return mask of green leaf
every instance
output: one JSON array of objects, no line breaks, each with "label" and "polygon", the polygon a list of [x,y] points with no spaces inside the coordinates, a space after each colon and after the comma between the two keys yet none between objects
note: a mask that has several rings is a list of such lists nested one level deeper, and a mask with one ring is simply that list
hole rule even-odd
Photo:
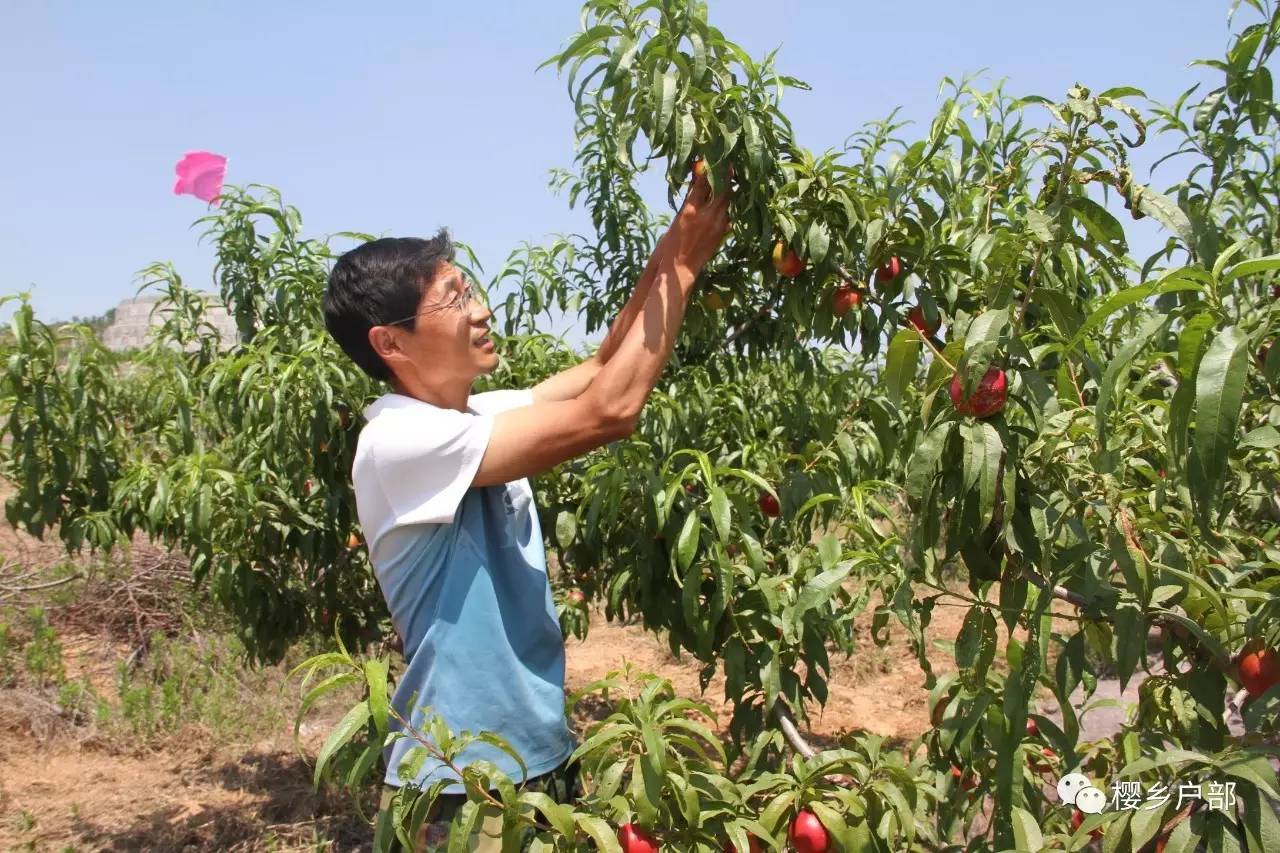
[{"label": "green leaf", "polygon": [[[1178,613],[1166,610],[1154,609],[1151,614],[1160,616],[1163,621],[1176,623],[1192,634],[1201,646],[1217,659],[1224,661],[1229,660],[1229,655],[1219,641],[1196,622]],[[1183,575],[1190,581],[1191,576]],[[1164,571],[1170,571],[1167,566]]]},{"label": "green leaf", "polygon": [[447,853],[467,853],[474,848],[471,841],[477,830],[482,823],[482,815],[479,803],[473,800],[468,800],[459,807],[450,823],[449,838]]},{"label": "green leaf", "polygon": [[1193,829],[1193,824],[1191,820],[1184,819],[1177,824],[1170,835],[1165,848],[1165,853],[1196,853],[1201,849],[1199,833]]},{"label": "green leaf", "polygon": [[748,559],[748,564],[757,571],[763,571],[766,565],[763,549],[758,540],[749,534],[743,533],[740,538],[743,549]]},{"label": "green leaf", "polygon": [[641,737],[645,748],[641,759],[647,767],[649,772],[658,777],[664,773],[667,753],[666,746],[656,726],[650,720],[645,720],[641,726]]},{"label": "green leaf", "polygon": [[336,751],[364,728],[369,719],[369,704],[363,701],[351,708],[334,729],[324,743],[317,757],[313,780],[313,784],[318,788],[328,763]]},{"label": "green leaf", "polygon": [[578,828],[588,836],[595,844],[597,849],[606,853],[623,853],[616,836],[615,832],[604,819],[583,813],[574,813],[574,819]]},{"label": "green leaf", "polygon": [[1254,70],[1249,80],[1249,99],[1247,104],[1250,121],[1255,134],[1262,135],[1265,131],[1269,120],[1274,109],[1273,96],[1273,79],[1270,71],[1265,65],[1259,67]]},{"label": "green leaf", "polygon": [[807,582],[798,596],[795,610],[797,618],[803,617],[805,613],[818,607],[828,601],[833,594],[839,590],[841,584],[850,574],[853,564],[848,563],[838,567],[821,573]]},{"label": "green leaf", "polygon": [[1026,225],[1031,234],[1042,243],[1052,243],[1056,238],[1056,223],[1051,217],[1039,210],[1029,209],[1026,214]]},{"label": "green leaf", "polygon": [[675,127],[677,140],[677,150],[674,159],[674,164],[682,166],[688,162],[691,155],[696,133],[696,123],[692,115],[687,112],[681,112]]},{"label": "green leaf", "polygon": [[1170,403],[1166,431],[1166,439],[1170,457],[1180,471],[1185,467],[1188,443],[1188,436],[1195,400],[1195,386],[1194,379],[1204,348],[1205,337],[1216,321],[1210,312],[1202,312],[1187,320],[1179,337],[1179,350],[1178,369],[1180,383]]},{"label": "green leaf", "polygon": [[1143,90],[1130,86],[1120,86],[1107,89],[1095,96],[1100,99],[1113,99],[1125,97],[1140,97],[1145,98],[1146,96]]},{"label": "green leaf", "polygon": [[375,725],[379,734],[385,736],[389,726],[389,708],[387,688],[389,665],[385,659],[365,660],[364,670],[368,693],[369,714]]},{"label": "green leaf", "polygon": [[987,310],[972,322],[966,336],[966,353],[976,347],[997,342],[1008,321],[1009,317],[1007,308]]},{"label": "green leaf", "polygon": [[605,78],[606,83],[614,81],[619,73],[626,74],[632,66],[639,44],[629,36],[624,35],[619,41],[610,58]]},{"label": "green leaf", "polygon": [[1249,844],[1249,853],[1266,853],[1280,849],[1280,819],[1277,815],[1273,803],[1263,798],[1257,788],[1249,787],[1242,790],[1240,797],[1242,808],[1242,827]]},{"label": "green leaf", "polygon": [[731,531],[731,504],[724,490],[718,486],[713,486],[710,493],[710,501],[711,517],[716,529],[719,540],[723,546],[728,544]]},{"label": "green leaf", "polygon": [[1226,760],[1219,765],[1223,772],[1256,786],[1270,799],[1280,802],[1280,781],[1266,756],[1254,753],[1237,756]]},{"label": "green leaf", "polygon": [[1209,332],[1217,324],[1213,314],[1206,311],[1197,314],[1187,320],[1179,336],[1178,355],[1178,370],[1180,378],[1191,383],[1195,375],[1205,348],[1205,342]]},{"label": "green leaf", "polygon": [[841,850],[845,847],[843,838],[847,833],[848,828],[842,814],[831,807],[820,801],[815,800],[808,803],[808,807],[831,835],[841,842]]},{"label": "green leaf", "polygon": [[1201,361],[1196,376],[1196,401],[1195,430],[1191,442],[1194,475],[1191,479],[1192,496],[1201,515],[1203,526],[1209,526],[1209,514],[1226,471],[1228,456],[1234,449],[1238,440],[1237,433],[1248,365],[1247,336],[1235,327],[1229,327],[1213,340]]},{"label": "green leaf", "polygon": [[665,132],[672,119],[677,89],[676,71],[672,69],[662,74],[659,83],[660,110],[657,117],[657,122],[654,132],[655,138],[660,138]]},{"label": "green leaf", "polygon": [[838,497],[830,493],[821,493],[810,498],[798,508],[793,517],[798,520],[817,507],[828,502],[839,501]]},{"label": "green leaf", "polygon": [[1237,38],[1227,54],[1228,63],[1236,72],[1243,72],[1250,64],[1262,39],[1264,32],[1263,28],[1255,26],[1246,28]]},{"label": "green leaf", "polygon": [[1237,254],[1249,248],[1251,240],[1249,238],[1238,240],[1219,253],[1212,267],[1211,274],[1215,281],[1221,281],[1223,272]]},{"label": "green leaf", "polygon": [[835,566],[842,554],[842,548],[838,537],[832,533],[828,533],[821,538],[818,543],[818,551],[823,569],[828,571]]},{"label": "green leaf", "polygon": [[1246,434],[1240,443],[1240,447],[1245,448],[1272,449],[1280,446],[1280,431],[1269,425],[1264,425],[1253,430]]},{"label": "green leaf", "polygon": [[1000,467],[1004,450],[1003,441],[999,433],[991,423],[982,421],[983,439],[985,443],[984,465],[979,482],[980,508],[981,518],[979,523],[984,530],[992,521],[999,482]]},{"label": "green leaf", "polygon": [[1204,285],[1196,276],[1196,271],[1189,269],[1181,269],[1172,272],[1154,281],[1122,290],[1107,298],[1098,308],[1093,311],[1074,335],[1066,347],[1067,351],[1072,351],[1082,342],[1087,335],[1097,328],[1111,315],[1123,308],[1158,294],[1187,290],[1204,291]]},{"label": "green leaf", "polygon": [[587,52],[597,43],[614,35],[618,32],[614,27],[605,25],[598,25],[578,35],[565,51],[557,56],[549,59],[540,65],[539,69],[553,62],[557,62],[557,70],[563,69],[566,64],[580,54]]},{"label": "green leaf", "polygon": [[586,738],[575,750],[571,756],[571,760],[584,760],[595,753],[599,753],[619,739],[628,736],[631,732],[629,726],[607,726],[596,731]]},{"label": "green leaf", "polygon": [[694,63],[691,76],[694,86],[699,84],[707,69],[707,52],[705,43],[700,33],[695,30],[690,30],[687,35],[693,50]]},{"label": "green leaf", "polygon": [[983,474],[986,458],[986,442],[982,422],[966,421],[960,427],[963,440],[963,455],[962,476],[963,488],[965,492],[975,489],[978,485]]},{"label": "green leaf", "polygon": [[744,115],[742,122],[744,139],[746,146],[750,164],[753,174],[760,174],[764,169],[764,155],[763,142],[754,119],[749,115]]},{"label": "green leaf", "polygon": [[352,672],[346,671],[328,677],[319,683],[306,695],[297,712],[295,721],[294,734],[298,736],[303,719],[307,712],[315,702],[332,691],[349,685],[359,681],[359,676]]},{"label": "green leaf", "polygon": [[1082,318],[1073,303],[1072,296],[1062,291],[1046,288],[1041,288],[1035,291],[1034,301],[1047,307],[1054,323],[1066,338],[1073,337],[1082,324]]},{"label": "green leaf", "polygon": [[685,624],[689,629],[699,630],[703,624],[701,592],[703,573],[701,566],[691,564],[684,571],[681,581],[681,599],[682,613]]},{"label": "green leaf", "polygon": [[[382,747],[380,743],[372,743],[367,746],[358,759],[352,766],[345,779],[345,786],[348,790],[355,791],[368,780],[369,772],[382,756]],[[380,773],[377,782],[383,781]]]},{"label": "green leaf", "polygon": [[400,761],[396,770],[400,778],[408,780],[417,778],[430,755],[426,748],[419,745],[411,746]]},{"label": "green leaf", "polygon": [[1139,186],[1135,185],[1133,189],[1135,204],[1139,211],[1166,226],[1188,247],[1194,247],[1196,242],[1194,229],[1186,213],[1169,197],[1147,186]]},{"label": "green leaf", "polygon": [[820,219],[814,219],[810,226],[807,237],[808,260],[810,264],[816,265],[821,263],[826,258],[830,240],[826,227]]},{"label": "green leaf", "polygon": [[1133,812],[1132,819],[1129,825],[1130,838],[1134,849],[1142,849],[1145,844],[1153,838],[1167,818],[1166,809],[1146,807]]},{"label": "green leaf", "polygon": [[1095,409],[1095,427],[1100,447],[1105,451],[1107,447],[1107,438],[1108,416],[1112,399],[1127,386],[1130,367],[1138,352],[1145,347],[1158,330],[1162,328],[1168,319],[1165,315],[1155,315],[1148,318],[1142,325],[1117,352],[1108,365],[1099,388],[1099,394]]},{"label": "green leaf", "polygon": [[1135,671],[1146,642],[1146,625],[1141,612],[1137,607],[1129,604],[1123,604],[1114,611],[1113,617],[1115,628],[1116,656],[1116,666],[1122,691],[1126,686],[1128,681]]},{"label": "green leaf", "polygon": [[955,658],[957,666],[963,669],[969,669],[973,667],[977,660],[981,637],[982,619],[982,609],[978,607],[971,607],[966,615],[959,633],[955,642]]},{"label": "green leaf", "polygon": [[932,357],[926,376],[925,387],[926,395],[949,381],[953,375],[951,368],[947,366],[947,362],[954,364],[959,362],[964,352],[965,338],[959,337],[948,342],[942,351],[943,358]]},{"label": "green leaf", "polygon": [[909,462],[907,476],[907,496],[918,506],[927,502],[927,498],[932,489],[933,482],[945,444],[956,424],[956,421],[945,421],[940,423],[927,433],[914,452]]},{"label": "green leaf", "polygon": [[697,513],[693,511],[686,519],[678,538],[677,545],[677,563],[679,570],[684,573],[693,561],[702,529],[702,524]]},{"label": "green leaf", "polygon": [[563,509],[557,516],[555,529],[557,542],[561,548],[569,548],[576,537],[577,523],[576,515],[572,512]]},{"label": "green leaf", "polygon": [[1280,254],[1277,254],[1241,262],[1227,269],[1221,279],[1221,285],[1225,285],[1239,278],[1280,269]]},{"label": "green leaf", "polygon": [[913,382],[916,373],[922,342],[918,333],[912,329],[902,329],[895,334],[889,346],[885,369],[885,384],[889,399],[896,404],[900,402],[905,388]]},{"label": "green leaf", "polygon": [[1088,233],[1098,244],[1114,255],[1123,256],[1128,250],[1124,229],[1118,220],[1104,208],[1085,196],[1075,196],[1070,199],[1069,206],[1074,216],[1085,228]]},{"label": "green leaf", "polygon": [[716,473],[737,477],[745,480],[755,485],[763,491],[766,491],[776,495],[771,485],[763,478],[759,475],[753,472],[736,468],[723,468],[716,469]]},{"label": "green leaf", "polygon": [[1035,818],[1030,812],[1018,806],[1014,806],[1012,812],[1013,829],[1016,848],[1020,851],[1038,851],[1044,849],[1043,835]]},{"label": "green leaf", "polygon": [[795,801],[797,794],[796,790],[785,790],[772,798],[761,812],[760,819],[761,824],[772,834],[777,835],[784,827],[784,817]]}]

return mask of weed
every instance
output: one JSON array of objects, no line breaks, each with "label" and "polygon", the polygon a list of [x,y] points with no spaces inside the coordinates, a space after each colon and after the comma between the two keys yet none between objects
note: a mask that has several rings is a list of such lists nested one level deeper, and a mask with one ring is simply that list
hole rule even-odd
[{"label": "weed", "polygon": [[92,717],[97,718],[99,710],[102,705],[102,701],[86,677],[78,681],[67,681],[59,686],[57,702],[65,714],[69,715],[73,722],[82,722]]},{"label": "weed", "polygon": [[120,663],[117,668],[119,703],[113,718],[118,732],[145,741],[155,740],[187,724],[197,724],[209,730],[222,742],[253,739],[263,726],[283,727],[289,710],[285,705],[254,701],[269,694],[272,671],[241,669],[245,648],[231,636],[205,636],[199,643],[192,639],[173,640],[157,633],[151,637],[143,663],[134,671]]},{"label": "weed", "polygon": [[16,644],[10,626],[7,622],[0,622],[0,688],[11,686],[15,679],[15,667],[13,659]]},{"label": "weed", "polygon": [[26,668],[29,674],[41,688],[51,685],[59,685],[66,679],[62,659],[62,648],[55,631],[48,623],[44,610],[40,608],[32,608],[27,615],[32,635],[24,649]]}]

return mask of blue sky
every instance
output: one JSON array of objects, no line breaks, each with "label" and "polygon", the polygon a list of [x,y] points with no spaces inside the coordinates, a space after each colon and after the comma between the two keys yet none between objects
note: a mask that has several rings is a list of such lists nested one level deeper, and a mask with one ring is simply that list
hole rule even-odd
[{"label": "blue sky", "polygon": [[[46,320],[101,313],[136,291],[135,272],[154,260],[174,261],[188,285],[212,291],[211,252],[189,225],[206,210],[194,197],[172,195],[173,165],[187,149],[208,149],[229,156],[228,182],[273,184],[301,211],[308,235],[351,229],[390,235],[422,235],[444,225],[475,248],[490,275],[520,241],[540,242],[554,232],[587,231],[587,218],[547,189],[547,170],[572,164],[572,107],[553,69],[534,70],[579,28],[579,2],[352,3],[80,3],[7,0],[0,15],[0,101],[5,129],[0,138],[0,294],[32,289],[36,314]],[[813,92],[792,92],[783,103],[803,143],[813,150],[838,147],[852,130],[896,107],[925,127],[937,107],[940,78],[987,69],[988,78],[1006,77],[1007,92],[1058,97],[1076,80],[1096,89],[1128,83],[1167,103],[1204,75],[1188,61],[1224,54],[1228,0],[1127,0],[916,2],[710,0],[711,22],[757,57],[780,45],[779,68],[812,84]]]}]

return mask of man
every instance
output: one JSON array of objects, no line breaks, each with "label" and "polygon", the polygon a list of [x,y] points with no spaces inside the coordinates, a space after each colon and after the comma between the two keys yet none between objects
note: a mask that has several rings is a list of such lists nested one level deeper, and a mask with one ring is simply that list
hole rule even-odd
[{"label": "man", "polygon": [[[512,778],[564,801],[576,795],[576,769],[566,763],[575,746],[564,715],[564,648],[546,574],[544,547],[528,477],[631,434],[673,348],[696,277],[718,249],[728,229],[728,193],[713,197],[705,175],[696,177],[685,202],[656,248],[632,295],[593,356],[527,390],[507,390],[471,395],[472,383],[499,363],[487,326],[491,315],[452,262],[453,250],[445,231],[432,239],[388,238],[369,242],[341,256],[331,273],[324,301],[326,327],[345,352],[368,374],[393,388],[367,408],[352,470],[358,514],[375,574],[402,642],[407,665],[393,698],[394,709],[421,731],[426,706],[454,731],[493,732],[510,744],[526,764],[528,777],[500,750],[481,743],[463,752],[459,766],[488,759]],[[425,788],[437,780],[459,778],[438,761],[427,759],[413,779],[401,779],[398,765],[415,743],[406,737],[386,752],[388,791],[409,783]],[[429,849],[447,837],[448,821],[466,797],[459,783],[447,788],[418,843]],[[482,836],[481,851],[498,840]]]}]

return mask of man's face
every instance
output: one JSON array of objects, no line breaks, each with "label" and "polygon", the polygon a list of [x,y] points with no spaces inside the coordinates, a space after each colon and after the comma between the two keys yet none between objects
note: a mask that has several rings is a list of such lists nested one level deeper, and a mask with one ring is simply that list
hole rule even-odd
[{"label": "man's face", "polygon": [[467,282],[460,269],[447,262],[441,262],[432,281],[423,291],[414,328],[410,332],[406,324],[398,326],[400,347],[409,364],[396,364],[396,371],[413,373],[432,385],[445,381],[469,383],[495,369],[499,362],[494,343],[488,337],[488,322],[492,314],[476,293],[468,293]]}]

